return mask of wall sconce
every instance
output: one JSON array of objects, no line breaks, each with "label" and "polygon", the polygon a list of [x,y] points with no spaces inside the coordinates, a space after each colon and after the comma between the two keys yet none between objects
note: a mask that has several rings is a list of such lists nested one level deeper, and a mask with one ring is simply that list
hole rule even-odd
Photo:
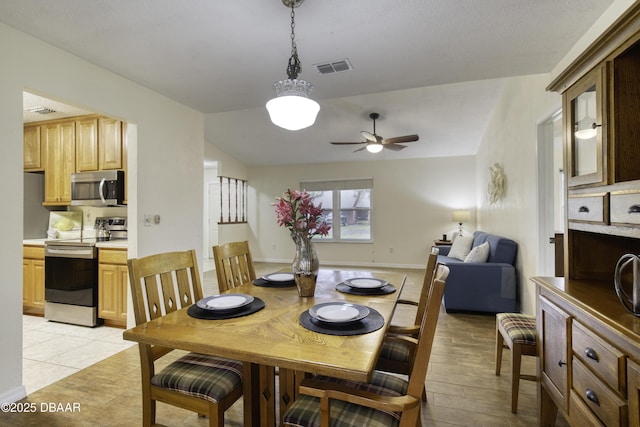
[{"label": "wall sconce", "polygon": [[466,210],[455,210],[452,214],[452,220],[453,222],[457,222],[459,225],[459,230],[458,235],[461,236],[463,235],[463,230],[462,225],[464,222],[468,222],[470,219],[470,211]]}]

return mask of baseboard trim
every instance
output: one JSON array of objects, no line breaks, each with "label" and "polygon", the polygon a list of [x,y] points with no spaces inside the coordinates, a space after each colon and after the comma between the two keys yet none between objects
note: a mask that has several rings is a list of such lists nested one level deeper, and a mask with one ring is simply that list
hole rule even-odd
[{"label": "baseboard trim", "polygon": [[18,401],[26,397],[27,397],[25,385],[21,385],[0,395],[0,403],[13,403]]}]

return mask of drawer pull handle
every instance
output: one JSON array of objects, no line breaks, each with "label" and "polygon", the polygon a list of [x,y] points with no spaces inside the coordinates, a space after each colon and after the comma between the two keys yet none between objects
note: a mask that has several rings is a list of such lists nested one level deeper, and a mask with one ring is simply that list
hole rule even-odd
[{"label": "drawer pull handle", "polygon": [[558,361],[558,366],[562,367],[563,366],[567,364],[567,363],[561,360]]},{"label": "drawer pull handle", "polygon": [[594,391],[590,389],[586,389],[585,396],[586,394],[587,399],[599,406],[600,405],[599,402],[597,395]]},{"label": "drawer pull handle", "polygon": [[631,214],[636,213],[640,213],[640,205],[631,205],[628,210],[628,213]]},{"label": "drawer pull handle", "polygon": [[589,347],[588,346],[585,350],[585,356],[597,362],[599,362],[599,359],[597,354],[595,350]]},{"label": "drawer pull handle", "polygon": [[583,213],[587,213],[589,212],[589,208],[586,206],[581,206],[578,210],[578,212]]}]

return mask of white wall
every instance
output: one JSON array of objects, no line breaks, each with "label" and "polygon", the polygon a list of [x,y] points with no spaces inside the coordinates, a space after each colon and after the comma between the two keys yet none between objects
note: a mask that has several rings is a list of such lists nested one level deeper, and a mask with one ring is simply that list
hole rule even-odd
[{"label": "white wall", "polygon": [[[549,81],[549,74],[511,78],[507,81],[479,149],[476,160],[478,203],[478,225],[482,230],[512,238],[519,246],[517,261],[518,276],[522,311],[533,314],[535,310],[535,302],[534,289],[528,278],[536,275],[538,247],[537,166],[537,124],[547,118],[561,106],[561,96],[555,93],[546,92],[545,88]],[[506,192],[503,198],[493,205],[489,203],[487,195],[487,186],[490,176],[489,167],[497,162],[503,165],[506,178]]]},{"label": "white wall", "polygon": [[[0,179],[4,200],[14,201],[3,212],[0,224],[0,269],[3,273],[0,289],[0,341],[4,345],[0,357],[0,401],[11,401],[23,397],[22,376],[22,287],[23,177],[22,90],[39,93],[104,114],[137,123],[137,142],[129,146],[129,166],[130,184],[129,201],[130,255],[145,255],[162,251],[195,248],[202,251],[202,241],[204,126],[201,114],[118,76],[5,26],[0,23],[0,55],[3,59],[0,72]],[[161,214],[161,224],[151,227],[143,227],[141,222],[143,213]]]},{"label": "white wall", "polygon": [[[283,262],[290,262],[294,255],[294,246],[286,229],[277,225],[272,202],[289,188],[299,188],[300,181],[360,178],[373,178],[373,243],[329,243],[319,242],[316,246],[321,263],[372,265],[418,268],[423,267],[430,247],[444,233],[450,234],[458,228],[451,220],[452,210],[462,208],[473,208],[475,204],[475,172],[474,157],[460,157],[307,165],[251,168],[249,172],[250,199],[248,204],[251,210],[249,214],[252,252],[255,259]],[[466,231],[475,229],[473,222],[465,225]]]}]

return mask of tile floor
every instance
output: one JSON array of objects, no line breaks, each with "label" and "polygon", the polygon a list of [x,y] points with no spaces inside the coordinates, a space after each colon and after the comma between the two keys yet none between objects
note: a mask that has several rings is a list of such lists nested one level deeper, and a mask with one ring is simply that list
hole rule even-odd
[{"label": "tile floor", "polygon": [[[123,329],[102,326],[94,328],[50,322],[42,317],[23,315],[23,381],[28,395],[44,387],[79,371],[136,344],[122,339]],[[213,259],[203,259],[201,266],[203,273],[214,269]],[[203,282],[204,291],[214,292],[214,288],[209,289]]]}]

